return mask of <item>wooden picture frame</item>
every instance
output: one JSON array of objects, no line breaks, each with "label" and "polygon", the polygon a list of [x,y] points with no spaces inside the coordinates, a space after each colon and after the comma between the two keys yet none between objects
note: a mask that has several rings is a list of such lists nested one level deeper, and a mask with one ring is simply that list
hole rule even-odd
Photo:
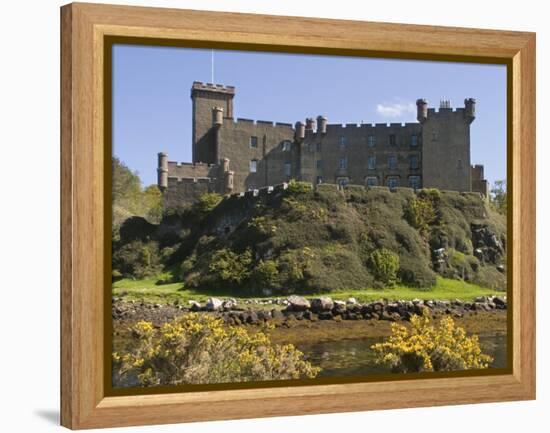
[{"label": "wooden picture frame", "polygon": [[[74,3],[61,8],[61,361],[61,425],[74,429],[306,414],[533,399],[535,395],[535,37],[533,33],[351,21]],[[106,256],[104,244],[107,211],[104,198],[107,185],[105,174],[111,168],[105,153],[104,139],[110,132],[105,129],[104,120],[111,112],[104,104],[106,39],[116,37],[161,40],[168,45],[209,46],[302,53],[337,54],[399,58],[502,63],[509,67],[508,88],[508,131],[509,227],[512,231],[508,263],[512,270],[508,292],[511,307],[512,364],[510,373],[497,375],[453,376],[357,383],[333,384],[139,395],[107,396],[105,390],[105,357],[111,355],[104,338],[105,319],[110,316],[111,300],[104,297]]]}]

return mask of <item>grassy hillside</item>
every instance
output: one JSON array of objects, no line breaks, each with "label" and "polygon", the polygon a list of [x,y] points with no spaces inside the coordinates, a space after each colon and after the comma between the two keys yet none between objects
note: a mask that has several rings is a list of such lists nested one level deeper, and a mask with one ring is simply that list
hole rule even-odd
[{"label": "grassy hillside", "polygon": [[120,239],[114,246],[114,266],[116,274],[136,278],[152,277],[163,270],[172,272],[170,280],[198,293],[224,291],[243,296],[272,296],[301,293],[353,292],[367,288],[380,289],[394,286],[424,289],[436,287],[436,276],[469,282],[493,290],[504,290],[506,286],[505,261],[506,233],[504,217],[492,211],[478,194],[423,190],[416,194],[411,189],[399,189],[350,187],[341,192],[333,185],[322,185],[314,190],[309,184],[294,182],[287,189],[257,196],[232,196],[223,199],[210,194],[196,206],[167,214],[159,225],[149,224],[139,218],[130,218],[121,226]]},{"label": "grassy hillside", "polygon": [[[428,290],[421,288],[413,288],[401,285],[390,288],[375,289],[371,288],[365,288],[354,290],[344,290],[328,293],[311,293],[312,296],[330,296],[334,299],[346,301],[351,296],[361,303],[371,302],[379,299],[402,300],[429,299],[473,301],[476,297],[494,295],[495,291],[491,289],[482,287],[462,281],[437,277],[436,285]],[[199,290],[185,287],[181,282],[176,283],[158,284],[155,278],[140,280],[123,279],[113,283],[113,296],[122,297],[127,300],[132,300],[163,304],[177,302],[185,306],[189,300],[204,302],[210,297],[215,296],[226,298],[236,298],[240,305],[250,296],[234,296],[233,291],[221,289],[211,292],[206,292]],[[253,297],[261,301],[263,297]],[[265,297],[266,300],[273,297]]]}]

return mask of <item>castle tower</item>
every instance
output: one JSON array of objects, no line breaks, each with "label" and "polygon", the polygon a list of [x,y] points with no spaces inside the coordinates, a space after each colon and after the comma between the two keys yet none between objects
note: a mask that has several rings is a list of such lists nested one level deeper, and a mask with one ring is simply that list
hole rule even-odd
[{"label": "castle tower", "polygon": [[191,89],[192,109],[192,144],[193,162],[200,162],[212,164],[217,162],[217,142],[216,138],[217,132],[215,126],[221,127],[224,115],[229,118],[233,118],[233,100],[235,93],[235,88],[232,86],[224,86],[210,83],[194,82]]},{"label": "castle tower", "polygon": [[423,186],[428,188],[435,187],[443,190],[466,191],[471,191],[470,144],[470,125],[474,118],[472,111],[473,107],[466,104],[466,108],[453,109],[449,100],[443,100],[438,111],[433,108],[428,108],[425,100],[421,99],[417,101],[418,113],[418,119],[422,126],[422,178]]}]

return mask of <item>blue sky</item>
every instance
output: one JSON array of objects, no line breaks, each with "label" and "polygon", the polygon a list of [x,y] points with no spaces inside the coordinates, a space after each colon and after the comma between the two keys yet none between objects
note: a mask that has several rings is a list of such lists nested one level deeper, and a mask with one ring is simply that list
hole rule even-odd
[{"label": "blue sky", "polygon": [[[414,122],[416,115],[415,102],[419,97],[428,99],[430,107],[438,107],[440,99],[450,99],[454,107],[462,107],[465,97],[473,97],[477,99],[476,119],[471,126],[472,164],[485,164],[485,176],[491,183],[506,176],[506,66],[476,64],[303,55],[214,50],[214,79],[216,83],[235,86],[234,116],[291,123],[321,114],[327,115],[329,123],[394,122]],[[156,182],[156,156],[159,151],[168,152],[169,160],[191,161],[191,108],[190,89],[193,81],[211,82],[211,50],[165,47],[117,45],[113,47],[113,153],[139,174],[145,186]]]}]

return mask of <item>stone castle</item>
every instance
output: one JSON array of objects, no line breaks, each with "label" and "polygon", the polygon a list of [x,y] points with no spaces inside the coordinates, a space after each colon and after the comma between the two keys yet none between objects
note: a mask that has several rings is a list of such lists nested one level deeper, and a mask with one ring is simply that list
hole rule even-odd
[{"label": "stone castle", "polygon": [[192,163],[180,163],[169,161],[166,153],[158,153],[158,185],[162,192],[165,207],[174,207],[194,202],[202,193],[213,192],[224,194],[248,191],[282,183],[294,179],[315,183],[333,183],[343,187],[349,184],[376,186],[420,188],[424,187],[458,191],[475,191],[487,196],[488,184],[484,177],[482,165],[470,165],[470,125],[475,118],[475,99],[469,98],[464,101],[465,107],[452,109],[449,101],[442,101],[439,109],[429,108],[426,99],[416,100],[418,123],[362,124],[329,124],[326,117],[308,118],[295,124],[237,118],[233,115],[235,87],[194,81],[191,89],[192,109]]}]

